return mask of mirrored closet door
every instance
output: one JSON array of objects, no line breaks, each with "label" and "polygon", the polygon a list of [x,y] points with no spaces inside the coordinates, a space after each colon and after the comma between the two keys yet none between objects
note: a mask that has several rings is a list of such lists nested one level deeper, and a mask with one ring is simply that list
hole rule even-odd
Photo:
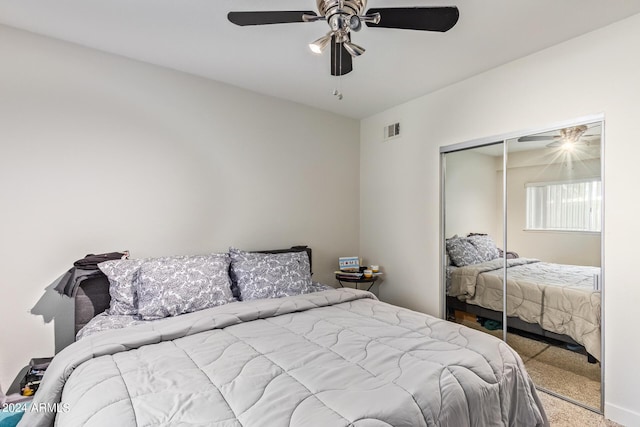
[{"label": "mirrored closet door", "polygon": [[503,167],[504,143],[499,142],[447,153],[443,159],[444,181],[444,226],[445,244],[446,310],[448,319],[502,337],[503,288],[501,281],[494,282],[484,281],[477,283],[470,281],[467,273],[474,274],[477,267],[489,262],[496,268],[502,267],[498,245],[487,249],[487,241],[496,242],[504,227],[500,192],[501,174]]},{"label": "mirrored closet door", "polygon": [[602,359],[601,296],[603,287],[602,260],[602,214],[603,210],[602,173],[602,122],[586,120],[540,131],[507,136],[500,143],[472,142],[442,149],[443,285],[445,289],[445,312],[448,319],[504,339],[522,358],[530,375],[538,387],[578,404],[596,410],[602,409]]}]

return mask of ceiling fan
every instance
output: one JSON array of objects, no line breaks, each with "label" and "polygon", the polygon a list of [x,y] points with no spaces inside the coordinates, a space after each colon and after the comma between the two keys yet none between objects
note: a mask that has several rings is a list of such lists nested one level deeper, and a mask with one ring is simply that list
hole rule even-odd
[{"label": "ceiling fan", "polygon": [[535,141],[544,141],[548,140],[553,141],[545,146],[552,148],[560,147],[569,149],[577,145],[588,145],[592,142],[586,138],[600,137],[600,133],[590,134],[586,134],[589,127],[585,125],[579,125],[558,130],[556,135],[533,135],[521,137],[517,140],[520,142]]},{"label": "ceiling fan", "polygon": [[240,26],[260,25],[305,22],[326,21],[330,27],[329,32],[309,45],[312,52],[319,54],[331,43],[331,74],[335,76],[345,75],[353,70],[352,58],[363,54],[366,50],[351,41],[351,33],[359,31],[363,23],[370,27],[376,27],[428,31],[446,32],[458,22],[459,12],[457,7],[411,7],[371,8],[365,12],[367,0],[316,0],[318,13],[311,11],[244,11],[228,13],[228,21]]}]

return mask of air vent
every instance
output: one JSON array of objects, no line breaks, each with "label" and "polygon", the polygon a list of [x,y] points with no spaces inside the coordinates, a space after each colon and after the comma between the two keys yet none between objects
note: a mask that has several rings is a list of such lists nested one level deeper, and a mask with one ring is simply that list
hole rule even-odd
[{"label": "air vent", "polygon": [[400,133],[400,122],[385,126],[384,131],[384,139],[385,141],[399,137]]}]

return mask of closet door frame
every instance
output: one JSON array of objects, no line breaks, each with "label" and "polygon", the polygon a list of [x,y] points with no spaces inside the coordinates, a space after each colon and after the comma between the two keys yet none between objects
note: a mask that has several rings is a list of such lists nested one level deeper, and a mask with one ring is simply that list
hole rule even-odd
[{"label": "closet door frame", "polygon": [[[599,411],[583,404],[549,390],[541,388],[541,390],[557,397],[598,413],[603,413],[605,398],[605,364],[606,360],[605,347],[605,256],[604,252],[605,242],[605,206],[606,202],[605,191],[605,117],[604,113],[600,113],[554,123],[547,126],[533,128],[502,134],[496,136],[481,138],[447,146],[440,147],[440,269],[440,282],[441,318],[446,319],[447,315],[446,302],[446,208],[445,194],[446,180],[446,154],[501,143],[503,144],[503,201],[503,235],[504,261],[505,265],[503,279],[503,325],[507,325],[507,316],[505,308],[507,303],[506,282],[507,221],[507,194],[506,190],[507,180],[508,140],[516,139],[524,136],[552,131],[563,128],[601,122],[601,137],[600,150],[602,197],[600,258],[601,313],[601,323],[600,327],[601,337],[601,382],[600,405]],[[506,326],[503,330],[503,341],[507,342],[507,329]]]}]

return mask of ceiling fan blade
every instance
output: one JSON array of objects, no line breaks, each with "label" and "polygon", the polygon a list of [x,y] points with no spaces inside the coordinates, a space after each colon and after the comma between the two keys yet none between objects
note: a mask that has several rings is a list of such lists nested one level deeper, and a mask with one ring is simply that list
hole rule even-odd
[{"label": "ceiling fan blade", "polygon": [[331,75],[336,76],[341,76],[350,73],[353,69],[352,61],[352,57],[345,48],[343,43],[336,43],[336,39],[333,35],[331,42]]},{"label": "ceiling fan blade", "polygon": [[531,136],[526,136],[518,138],[518,142],[537,141],[545,141],[547,140],[552,141],[559,138],[558,136],[537,136],[533,135]]},{"label": "ceiling fan blade", "polygon": [[228,20],[234,24],[241,26],[260,25],[274,24],[289,23],[304,22],[303,17],[304,15],[317,16],[316,12],[310,11],[248,11],[244,12],[228,12]]},{"label": "ceiling fan blade", "polygon": [[[529,135],[531,136],[526,136],[518,138],[518,142],[537,141],[542,141],[549,140],[549,141],[559,140],[562,138],[559,136],[543,136]],[[601,136],[598,134],[593,134],[591,135],[583,135],[580,139],[586,138],[599,137]],[[557,141],[560,145],[561,141]]]},{"label": "ceiling fan blade", "polygon": [[379,23],[366,22],[367,27],[377,27],[403,29],[427,31],[432,31],[445,32],[452,28],[457,22],[459,17],[459,12],[457,7],[401,7],[397,8],[373,8],[368,10],[366,14],[369,15],[379,13],[381,18]]}]

